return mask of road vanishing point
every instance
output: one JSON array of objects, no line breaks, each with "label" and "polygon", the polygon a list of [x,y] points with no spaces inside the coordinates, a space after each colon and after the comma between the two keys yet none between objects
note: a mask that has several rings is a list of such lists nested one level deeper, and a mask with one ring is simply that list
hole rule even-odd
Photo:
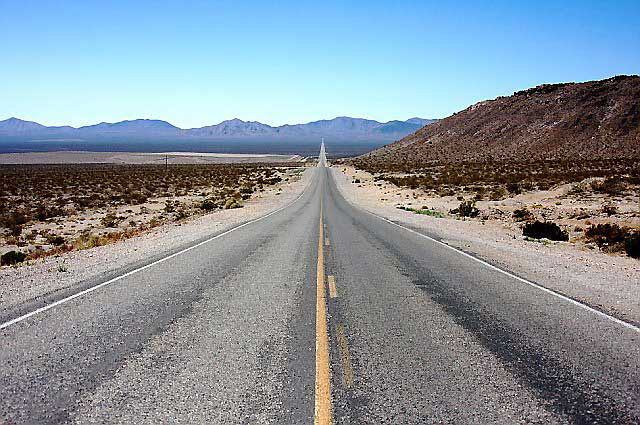
[{"label": "road vanishing point", "polygon": [[103,278],[51,295],[35,307],[33,301],[0,316],[0,424],[86,423],[333,424],[389,424],[640,423],[640,329],[545,288],[453,248],[436,239],[369,213],[345,200],[335,184],[335,168],[327,167],[323,144],[311,181],[300,197],[282,209],[218,234],[204,235],[198,243],[130,267]]}]

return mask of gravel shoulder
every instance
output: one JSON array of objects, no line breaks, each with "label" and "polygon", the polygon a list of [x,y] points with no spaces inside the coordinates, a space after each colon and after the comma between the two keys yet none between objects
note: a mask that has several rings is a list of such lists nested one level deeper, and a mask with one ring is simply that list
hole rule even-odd
[{"label": "gravel shoulder", "polygon": [[60,256],[48,257],[20,267],[0,267],[0,315],[23,303],[36,300],[57,291],[68,289],[90,280],[99,278],[109,272],[141,262],[192,243],[208,235],[212,235],[267,214],[290,203],[302,193],[311,181],[314,169],[307,169],[298,179],[278,184],[253,197],[245,203],[243,208],[217,211],[210,214],[163,225],[135,237],[112,244],[79,251],[73,251]]},{"label": "gravel shoulder", "polygon": [[[341,166],[331,169],[337,186],[347,201],[378,215],[412,228],[418,229],[450,245],[472,254],[510,272],[593,306],[617,317],[636,324],[640,324],[640,301],[637,294],[640,289],[640,261],[626,257],[606,254],[564,242],[535,242],[527,241],[513,229],[499,222],[438,218],[397,209],[396,205],[401,204],[412,197],[414,191],[387,184],[380,186],[373,184],[372,176],[363,171]],[[356,174],[362,183],[352,183]],[[394,186],[391,194],[388,186]]]}]

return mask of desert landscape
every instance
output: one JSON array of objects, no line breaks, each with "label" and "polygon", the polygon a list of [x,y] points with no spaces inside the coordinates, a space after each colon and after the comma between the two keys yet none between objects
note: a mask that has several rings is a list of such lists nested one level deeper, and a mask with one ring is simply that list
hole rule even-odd
[{"label": "desert landscape", "polygon": [[141,1],[59,2],[3,2],[0,32],[5,43],[0,108],[0,425],[37,424],[312,424],[316,425],[443,424],[640,424],[640,74],[640,1],[528,1],[164,2]]},{"label": "desert landscape", "polygon": [[[189,217],[212,213],[216,211],[241,208],[247,200],[282,190],[281,186],[297,180],[305,169],[305,162],[264,162],[260,163],[194,164],[108,164],[85,163],[31,164],[0,164],[0,226],[3,230],[0,242],[0,252],[3,266],[26,264],[39,258],[111,243],[137,235],[166,223],[183,221]],[[221,155],[222,160],[236,159],[245,160],[256,158]],[[194,158],[186,155],[177,155],[173,157],[188,162]],[[125,156],[119,153],[119,158],[139,160],[140,155]],[[78,159],[78,154],[66,158]],[[82,153],[85,158],[93,153]],[[274,159],[270,155],[261,159]]]},{"label": "desert landscape", "polygon": [[374,186],[379,190],[379,202],[416,214],[476,221],[483,223],[488,221],[500,223],[509,232],[532,241],[548,240],[568,241],[584,249],[596,249],[605,253],[640,257],[640,164],[634,160],[601,160],[576,162],[560,161],[544,161],[525,163],[495,163],[435,164],[413,170],[396,166],[383,167],[370,164],[365,157],[352,161],[352,166],[341,169],[360,187]]},{"label": "desert landscape", "polygon": [[380,188],[385,181],[398,187],[412,189],[401,198],[388,186],[379,199],[416,214],[499,222],[518,235],[534,241],[545,240],[568,241],[586,249],[597,249],[605,253],[640,257],[640,113],[637,102],[640,97],[640,76],[622,76],[582,83],[545,84],[475,104],[460,112],[423,128],[405,138],[347,162],[368,175],[364,177],[351,173],[354,181],[374,181]]}]

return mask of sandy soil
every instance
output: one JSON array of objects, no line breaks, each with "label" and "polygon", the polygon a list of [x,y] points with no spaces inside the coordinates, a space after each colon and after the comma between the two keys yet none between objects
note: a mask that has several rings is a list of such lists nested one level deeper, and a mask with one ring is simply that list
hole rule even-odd
[{"label": "sandy soil", "polygon": [[279,162],[300,161],[304,159],[297,155],[232,154],[214,153],[180,152],[153,153],[117,152],[59,151],[61,152],[36,152],[0,154],[0,164],[54,164],[99,163],[134,164],[154,164],[163,163],[167,157],[170,164],[189,164],[263,162]]},{"label": "sandy soil", "polygon": [[[460,220],[446,213],[460,202],[455,197],[429,198],[419,190],[403,189],[384,181],[375,181],[369,173],[349,167],[339,166],[332,169],[341,192],[350,202],[376,214],[424,232],[513,273],[588,304],[630,322],[640,324],[640,261],[621,255],[605,254],[590,244],[582,242],[554,242],[550,241],[534,242],[524,239],[518,224],[496,219],[496,216],[510,216],[512,210],[524,205],[540,204],[539,211],[535,214],[562,215],[562,208],[552,209],[544,206],[557,202],[551,193],[542,192],[519,196],[512,200],[498,201],[499,207],[489,202],[477,203],[485,219]],[[444,219],[397,209],[398,205],[420,208],[424,205],[443,213]],[[625,223],[636,224],[637,217],[629,215],[624,219]],[[561,195],[568,188],[555,188]],[[565,217],[569,225],[573,219]],[[584,203],[595,202],[585,198]],[[592,222],[603,221],[595,217]],[[628,204],[621,207],[626,211]],[[361,183],[354,183],[357,178]]]},{"label": "sandy soil", "polygon": [[216,233],[264,215],[291,202],[304,191],[310,180],[312,172],[307,169],[304,173],[267,189],[246,201],[243,208],[216,211],[212,213],[160,226],[138,236],[112,244],[79,251],[75,251],[56,257],[47,257],[27,265],[0,268],[0,312],[6,311],[27,300],[32,300],[57,290],[69,288],[83,281],[99,277],[104,274],[127,265],[142,261],[197,240],[206,235]]}]

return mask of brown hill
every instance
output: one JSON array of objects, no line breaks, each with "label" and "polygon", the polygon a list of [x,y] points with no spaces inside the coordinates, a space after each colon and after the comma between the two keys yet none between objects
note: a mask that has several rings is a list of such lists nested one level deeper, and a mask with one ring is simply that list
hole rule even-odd
[{"label": "brown hill", "polygon": [[570,160],[640,158],[640,76],[618,76],[604,80],[581,83],[547,84],[517,92],[512,95],[478,103],[447,118],[426,126],[401,140],[374,151],[359,158],[373,165],[402,164],[406,167],[435,162],[491,161],[504,162],[511,161],[524,162],[542,160]]}]

